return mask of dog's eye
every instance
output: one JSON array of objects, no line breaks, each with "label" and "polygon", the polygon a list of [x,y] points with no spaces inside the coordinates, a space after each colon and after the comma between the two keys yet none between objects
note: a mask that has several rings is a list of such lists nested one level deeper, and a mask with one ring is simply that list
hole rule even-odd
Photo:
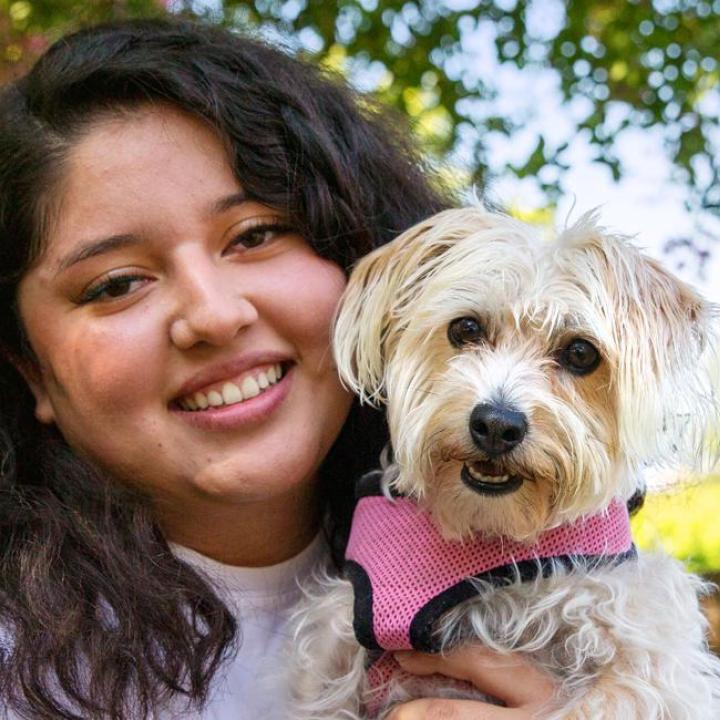
[{"label": "dog's eye", "polygon": [[567,369],[575,374],[582,375],[588,374],[594,371],[600,363],[600,355],[597,349],[588,341],[583,339],[578,338],[571,341],[569,345],[563,350],[560,356],[560,363]]},{"label": "dog's eye", "polygon": [[484,335],[482,327],[478,321],[472,317],[461,317],[451,321],[448,327],[448,338],[452,345],[458,347],[477,342],[482,339]]}]

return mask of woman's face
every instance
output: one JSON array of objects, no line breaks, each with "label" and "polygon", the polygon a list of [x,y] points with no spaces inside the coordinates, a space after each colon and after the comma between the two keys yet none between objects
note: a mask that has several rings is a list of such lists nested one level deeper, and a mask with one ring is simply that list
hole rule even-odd
[{"label": "woman's face", "polygon": [[70,445],[122,481],[141,486],[154,496],[190,507],[194,498],[215,498],[225,501],[262,501],[309,485],[345,420],[351,400],[338,381],[329,348],[331,317],[346,282],[340,267],[319,257],[276,210],[246,199],[231,170],[221,140],[203,124],[170,108],[154,107],[127,117],[98,122],[74,147],[68,162],[57,213],[42,259],[23,277],[18,306],[40,367],[30,373],[38,420],[56,424]]}]

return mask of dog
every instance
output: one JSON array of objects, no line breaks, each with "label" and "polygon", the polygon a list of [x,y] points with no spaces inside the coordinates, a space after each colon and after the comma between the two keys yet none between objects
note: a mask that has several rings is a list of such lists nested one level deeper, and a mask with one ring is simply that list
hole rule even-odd
[{"label": "dog", "polygon": [[628,242],[600,227],[595,212],[586,215],[551,242],[518,220],[481,208],[447,210],[417,225],[361,260],[351,275],[335,324],[334,350],[341,377],[364,401],[386,408],[392,448],[378,472],[362,480],[343,575],[319,574],[295,620],[291,680],[295,720],[383,718],[396,703],[420,696],[480,697],[475,689],[441,678],[414,678],[402,672],[391,651],[412,648],[439,653],[470,641],[503,653],[523,653],[557,679],[558,692],[542,716],[551,720],[717,720],[720,716],[720,662],[706,649],[706,623],[697,600],[708,588],[677,561],[661,553],[638,554],[631,540],[627,505],[641,494],[643,465],[700,456],[705,426],[718,415],[710,378],[701,359],[713,349],[716,308]]}]

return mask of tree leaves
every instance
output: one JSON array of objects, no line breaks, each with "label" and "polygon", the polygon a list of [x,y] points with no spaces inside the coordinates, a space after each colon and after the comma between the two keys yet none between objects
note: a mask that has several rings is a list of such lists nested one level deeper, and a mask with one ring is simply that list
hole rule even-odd
[{"label": "tree leaves", "polygon": [[[586,117],[576,120],[576,133],[586,131],[599,161],[606,164],[617,180],[624,171],[615,151],[616,139],[628,126],[660,130],[678,177],[691,188],[697,206],[719,212],[713,186],[719,175],[720,145],[720,0],[446,0],[340,0],[334,4],[317,0],[214,0],[173,0],[171,10],[281,37],[297,52],[344,73],[363,90],[370,91],[410,117],[422,142],[431,151],[442,155],[472,136],[471,171],[477,180],[483,176],[488,137],[494,132],[510,137],[516,129],[513,122],[493,105],[492,69],[505,63],[519,68],[542,67],[556,71],[563,100],[586,99],[590,109]],[[0,81],[30,61],[51,40],[72,27],[105,20],[165,12],[165,3],[157,0],[0,0]],[[521,177],[540,174],[544,168],[562,168],[561,150],[541,137],[525,160],[508,168]],[[541,183],[550,197],[557,191],[559,173],[544,173],[553,180]],[[619,124],[617,107],[623,107]]]}]

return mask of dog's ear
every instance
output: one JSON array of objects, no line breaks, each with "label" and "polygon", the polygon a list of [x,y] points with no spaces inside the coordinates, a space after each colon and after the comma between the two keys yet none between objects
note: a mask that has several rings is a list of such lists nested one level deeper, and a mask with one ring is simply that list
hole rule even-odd
[{"label": "dog's ear", "polygon": [[646,443],[658,457],[689,462],[700,458],[707,425],[716,418],[717,410],[707,358],[715,350],[716,310],[692,288],[667,271],[656,260],[634,252],[628,269],[627,259],[619,261],[634,275],[625,279],[627,289],[626,302],[621,302],[622,319],[626,327],[619,327],[617,341],[621,346],[618,380],[621,384],[625,422],[628,430],[646,446],[645,432],[656,432],[657,444]]},{"label": "dog's ear", "polygon": [[434,261],[458,240],[458,235],[444,230],[450,225],[461,225],[459,214],[470,212],[479,215],[481,211],[476,209],[445,211],[417,224],[390,242],[361,259],[353,271],[340,304],[334,330],[334,353],[341,380],[365,401],[377,404],[385,402],[385,367],[405,326],[415,298],[435,266]]},{"label": "dog's ear", "polygon": [[587,282],[589,300],[606,318],[605,324],[611,334],[616,356],[612,379],[617,391],[621,441],[627,453],[637,461],[669,459],[687,461],[699,458],[706,426],[718,415],[707,358],[714,351],[717,314],[715,307],[703,299],[694,289],[666,270],[655,260],[644,255],[624,238],[613,236],[593,226],[594,218],[585,218],[585,240],[579,243],[579,248],[591,261],[578,272],[597,275],[597,282]]}]

